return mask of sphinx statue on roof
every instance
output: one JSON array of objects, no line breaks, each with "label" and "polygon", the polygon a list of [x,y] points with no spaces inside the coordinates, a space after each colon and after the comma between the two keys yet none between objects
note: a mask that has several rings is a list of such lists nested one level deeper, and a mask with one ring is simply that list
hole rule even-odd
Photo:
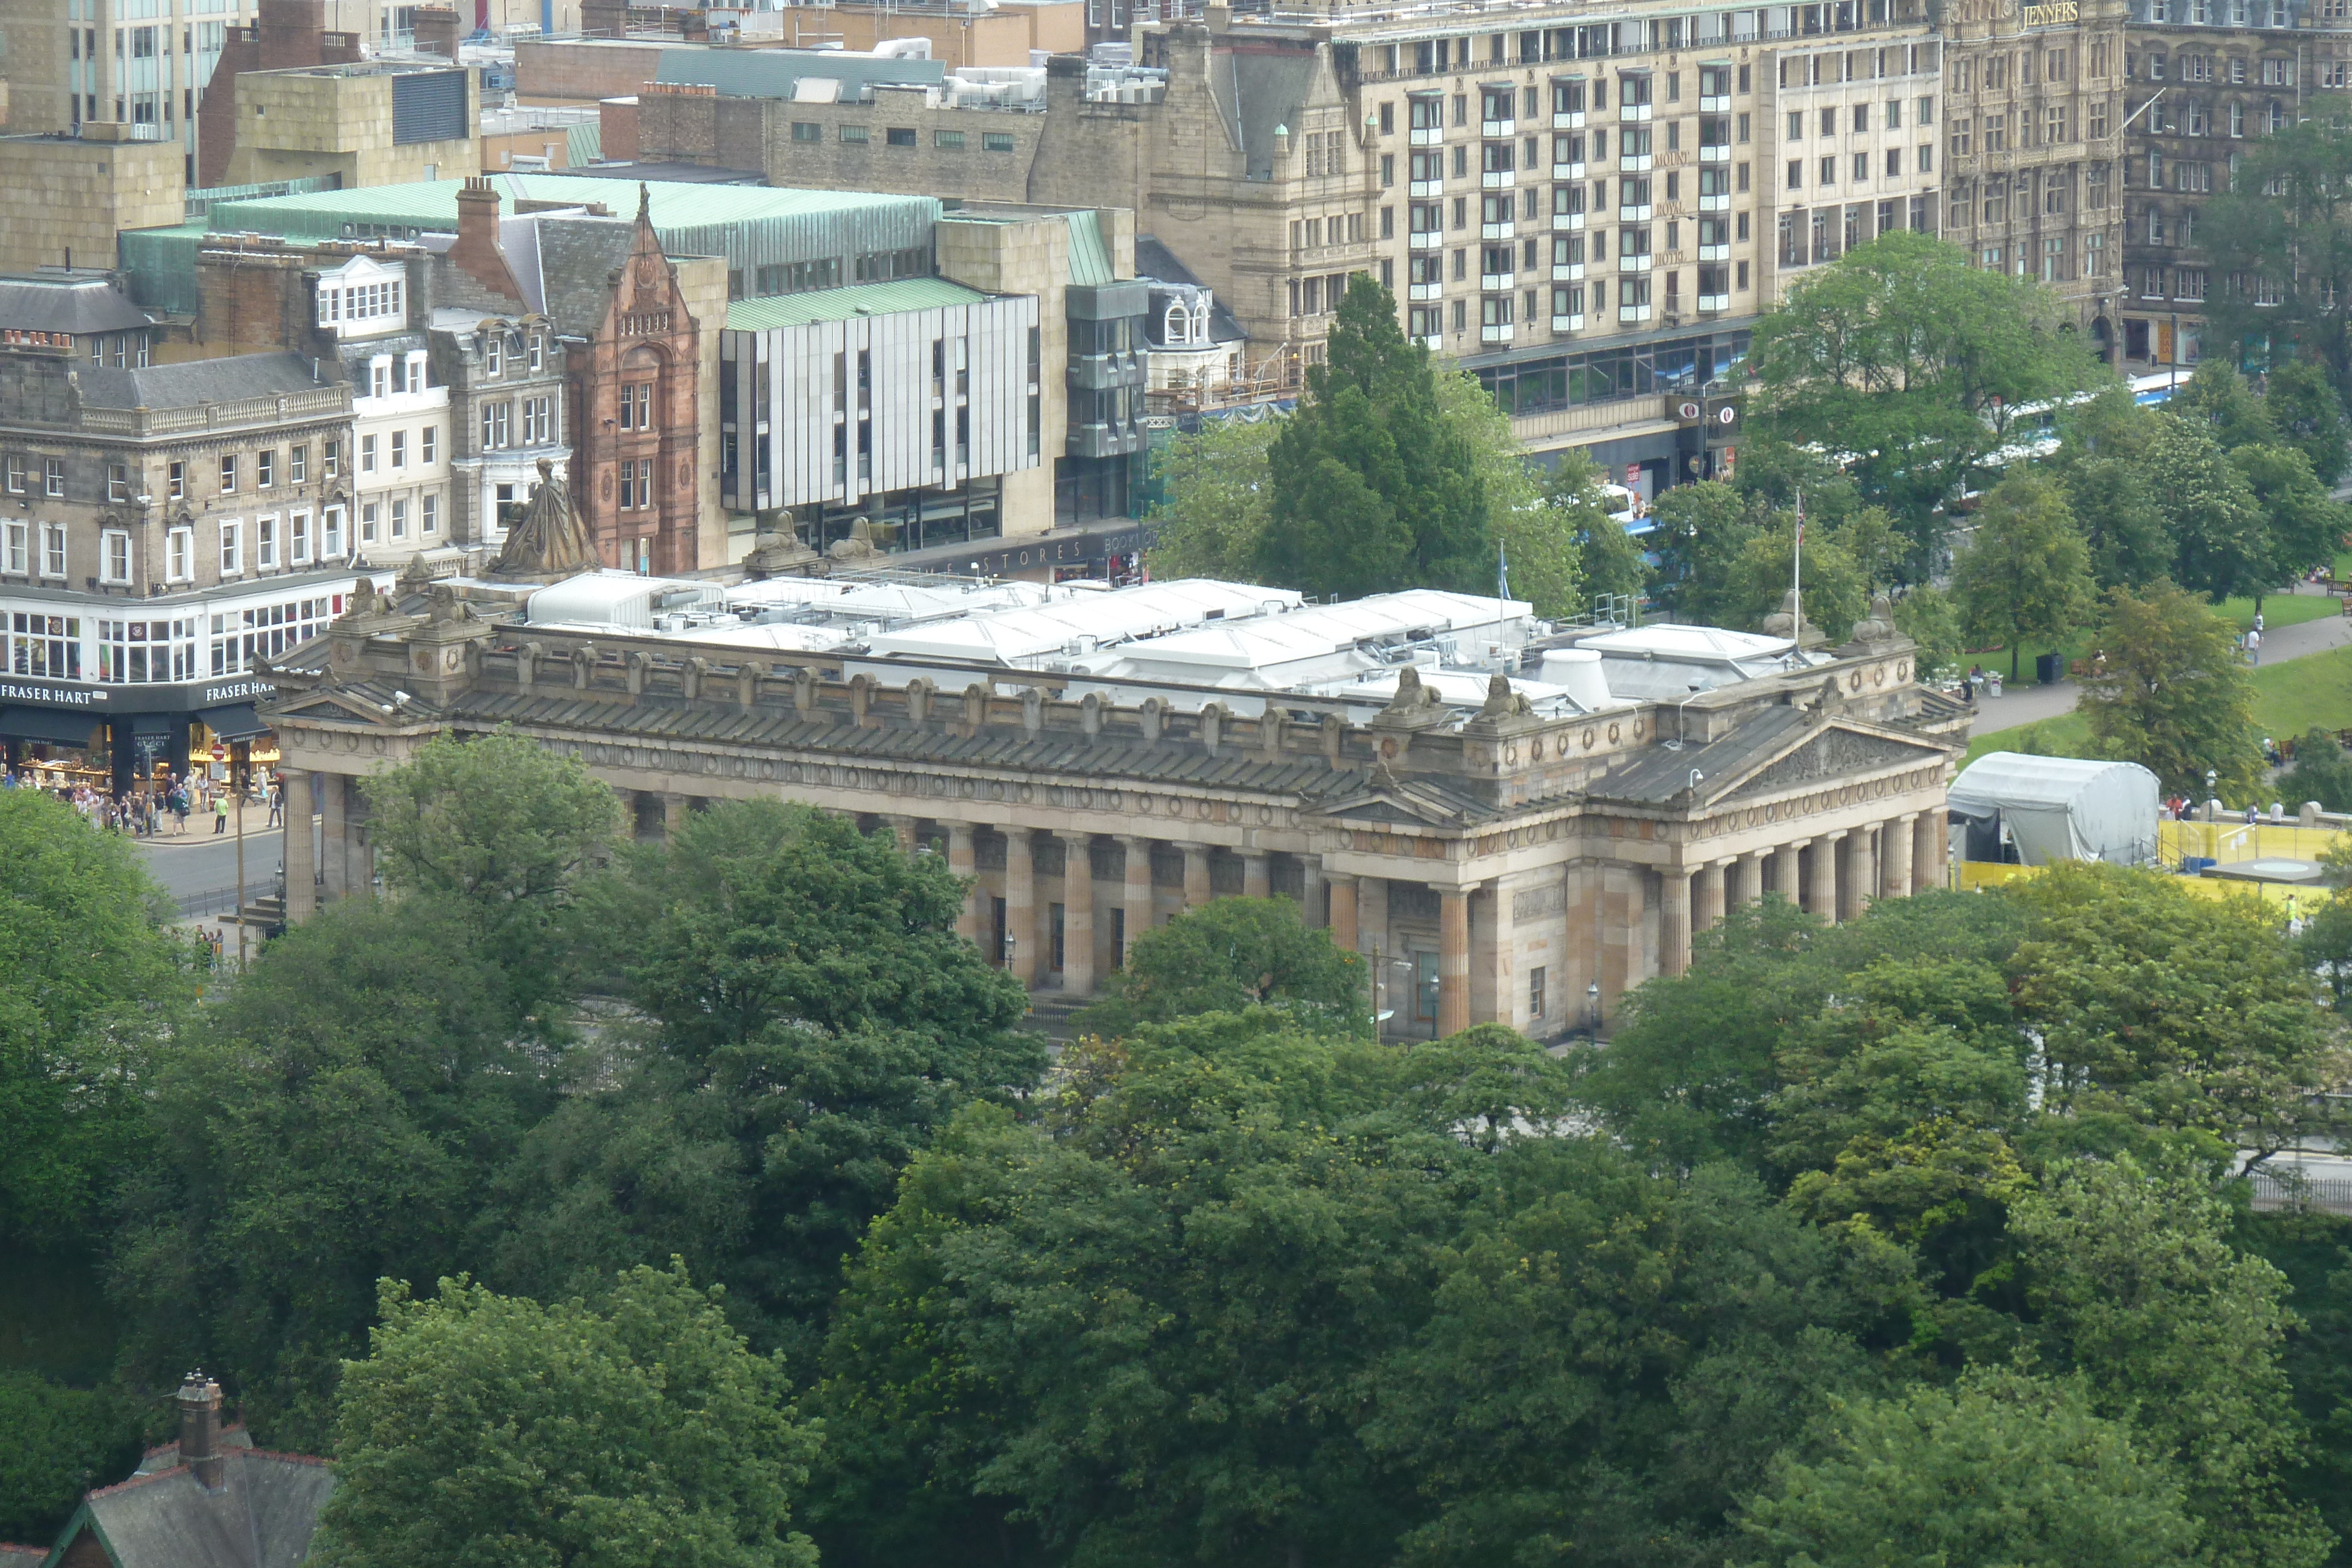
[{"label": "sphinx statue on roof", "polygon": [[551,580],[593,569],[596,565],[585,528],[571,505],[565,486],[554,480],[550,459],[538,460],[539,483],[534,486],[522,516],[510,529],[489,573],[493,577],[511,579],[541,578]]}]

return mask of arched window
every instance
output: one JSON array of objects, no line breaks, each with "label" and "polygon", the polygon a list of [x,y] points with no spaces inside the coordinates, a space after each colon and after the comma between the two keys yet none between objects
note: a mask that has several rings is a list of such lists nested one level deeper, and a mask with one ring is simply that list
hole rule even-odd
[{"label": "arched window", "polygon": [[1189,341],[1191,334],[1190,313],[1181,301],[1171,301],[1167,308],[1163,327],[1163,340],[1172,346]]}]

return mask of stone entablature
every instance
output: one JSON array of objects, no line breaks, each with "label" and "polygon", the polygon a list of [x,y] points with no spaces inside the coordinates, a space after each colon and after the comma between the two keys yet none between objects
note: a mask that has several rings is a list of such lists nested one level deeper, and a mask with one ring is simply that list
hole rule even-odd
[{"label": "stone entablature", "polygon": [[[780,796],[891,826],[908,844],[945,839],[951,864],[975,882],[961,928],[1034,986],[1085,995],[1137,931],[1221,892],[1286,893],[1342,941],[1381,959],[1433,960],[1438,1028],[1495,1019],[1542,1036],[1580,1023],[1587,985],[1597,982],[1609,1017],[1624,989],[1687,963],[1691,938],[1736,901],[1779,890],[1831,920],[1943,877],[1945,789],[1968,725],[1965,713],[1915,685],[1907,642],[1850,646],[1830,663],[1672,702],[1552,719],[1517,711],[1505,690],[1475,715],[1406,701],[1358,726],[1331,699],[1291,697],[1264,719],[1238,716],[1181,687],[1160,687],[1134,706],[1061,695],[1069,677],[989,666],[908,663],[904,684],[842,674],[837,656],[758,657],[667,638],[618,638],[478,622],[446,597],[431,615],[372,613],[336,623],[322,671],[285,674],[272,716],[289,769],[320,774],[330,822],[323,895],[363,892],[372,873],[352,779],[399,760],[436,731],[485,732],[503,725],[570,753],[637,803],[640,827],[656,831],[698,801]],[[289,909],[298,916],[316,904],[303,846],[289,853]]]}]

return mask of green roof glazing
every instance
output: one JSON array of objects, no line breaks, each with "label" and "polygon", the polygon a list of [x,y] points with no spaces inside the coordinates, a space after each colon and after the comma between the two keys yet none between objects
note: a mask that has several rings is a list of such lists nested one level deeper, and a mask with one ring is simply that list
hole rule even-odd
[{"label": "green roof glazing", "polygon": [[754,330],[802,326],[818,321],[845,319],[860,312],[875,316],[978,303],[990,297],[943,278],[920,277],[738,301],[730,305],[726,323],[728,329]]}]

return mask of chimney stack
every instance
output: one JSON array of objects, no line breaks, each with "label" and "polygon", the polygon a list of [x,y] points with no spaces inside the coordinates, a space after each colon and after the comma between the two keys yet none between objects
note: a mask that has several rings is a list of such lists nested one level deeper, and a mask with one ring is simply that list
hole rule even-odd
[{"label": "chimney stack", "polygon": [[176,1396],[180,1422],[179,1458],[192,1471],[199,1485],[207,1490],[218,1490],[225,1484],[225,1459],[219,1443],[219,1416],[222,1396],[220,1387],[199,1370],[188,1374]]},{"label": "chimney stack", "polygon": [[468,176],[456,198],[457,212],[457,241],[448,254],[448,260],[485,287],[521,306],[524,298],[504,256],[499,236],[500,195],[491,180],[481,176]]}]

